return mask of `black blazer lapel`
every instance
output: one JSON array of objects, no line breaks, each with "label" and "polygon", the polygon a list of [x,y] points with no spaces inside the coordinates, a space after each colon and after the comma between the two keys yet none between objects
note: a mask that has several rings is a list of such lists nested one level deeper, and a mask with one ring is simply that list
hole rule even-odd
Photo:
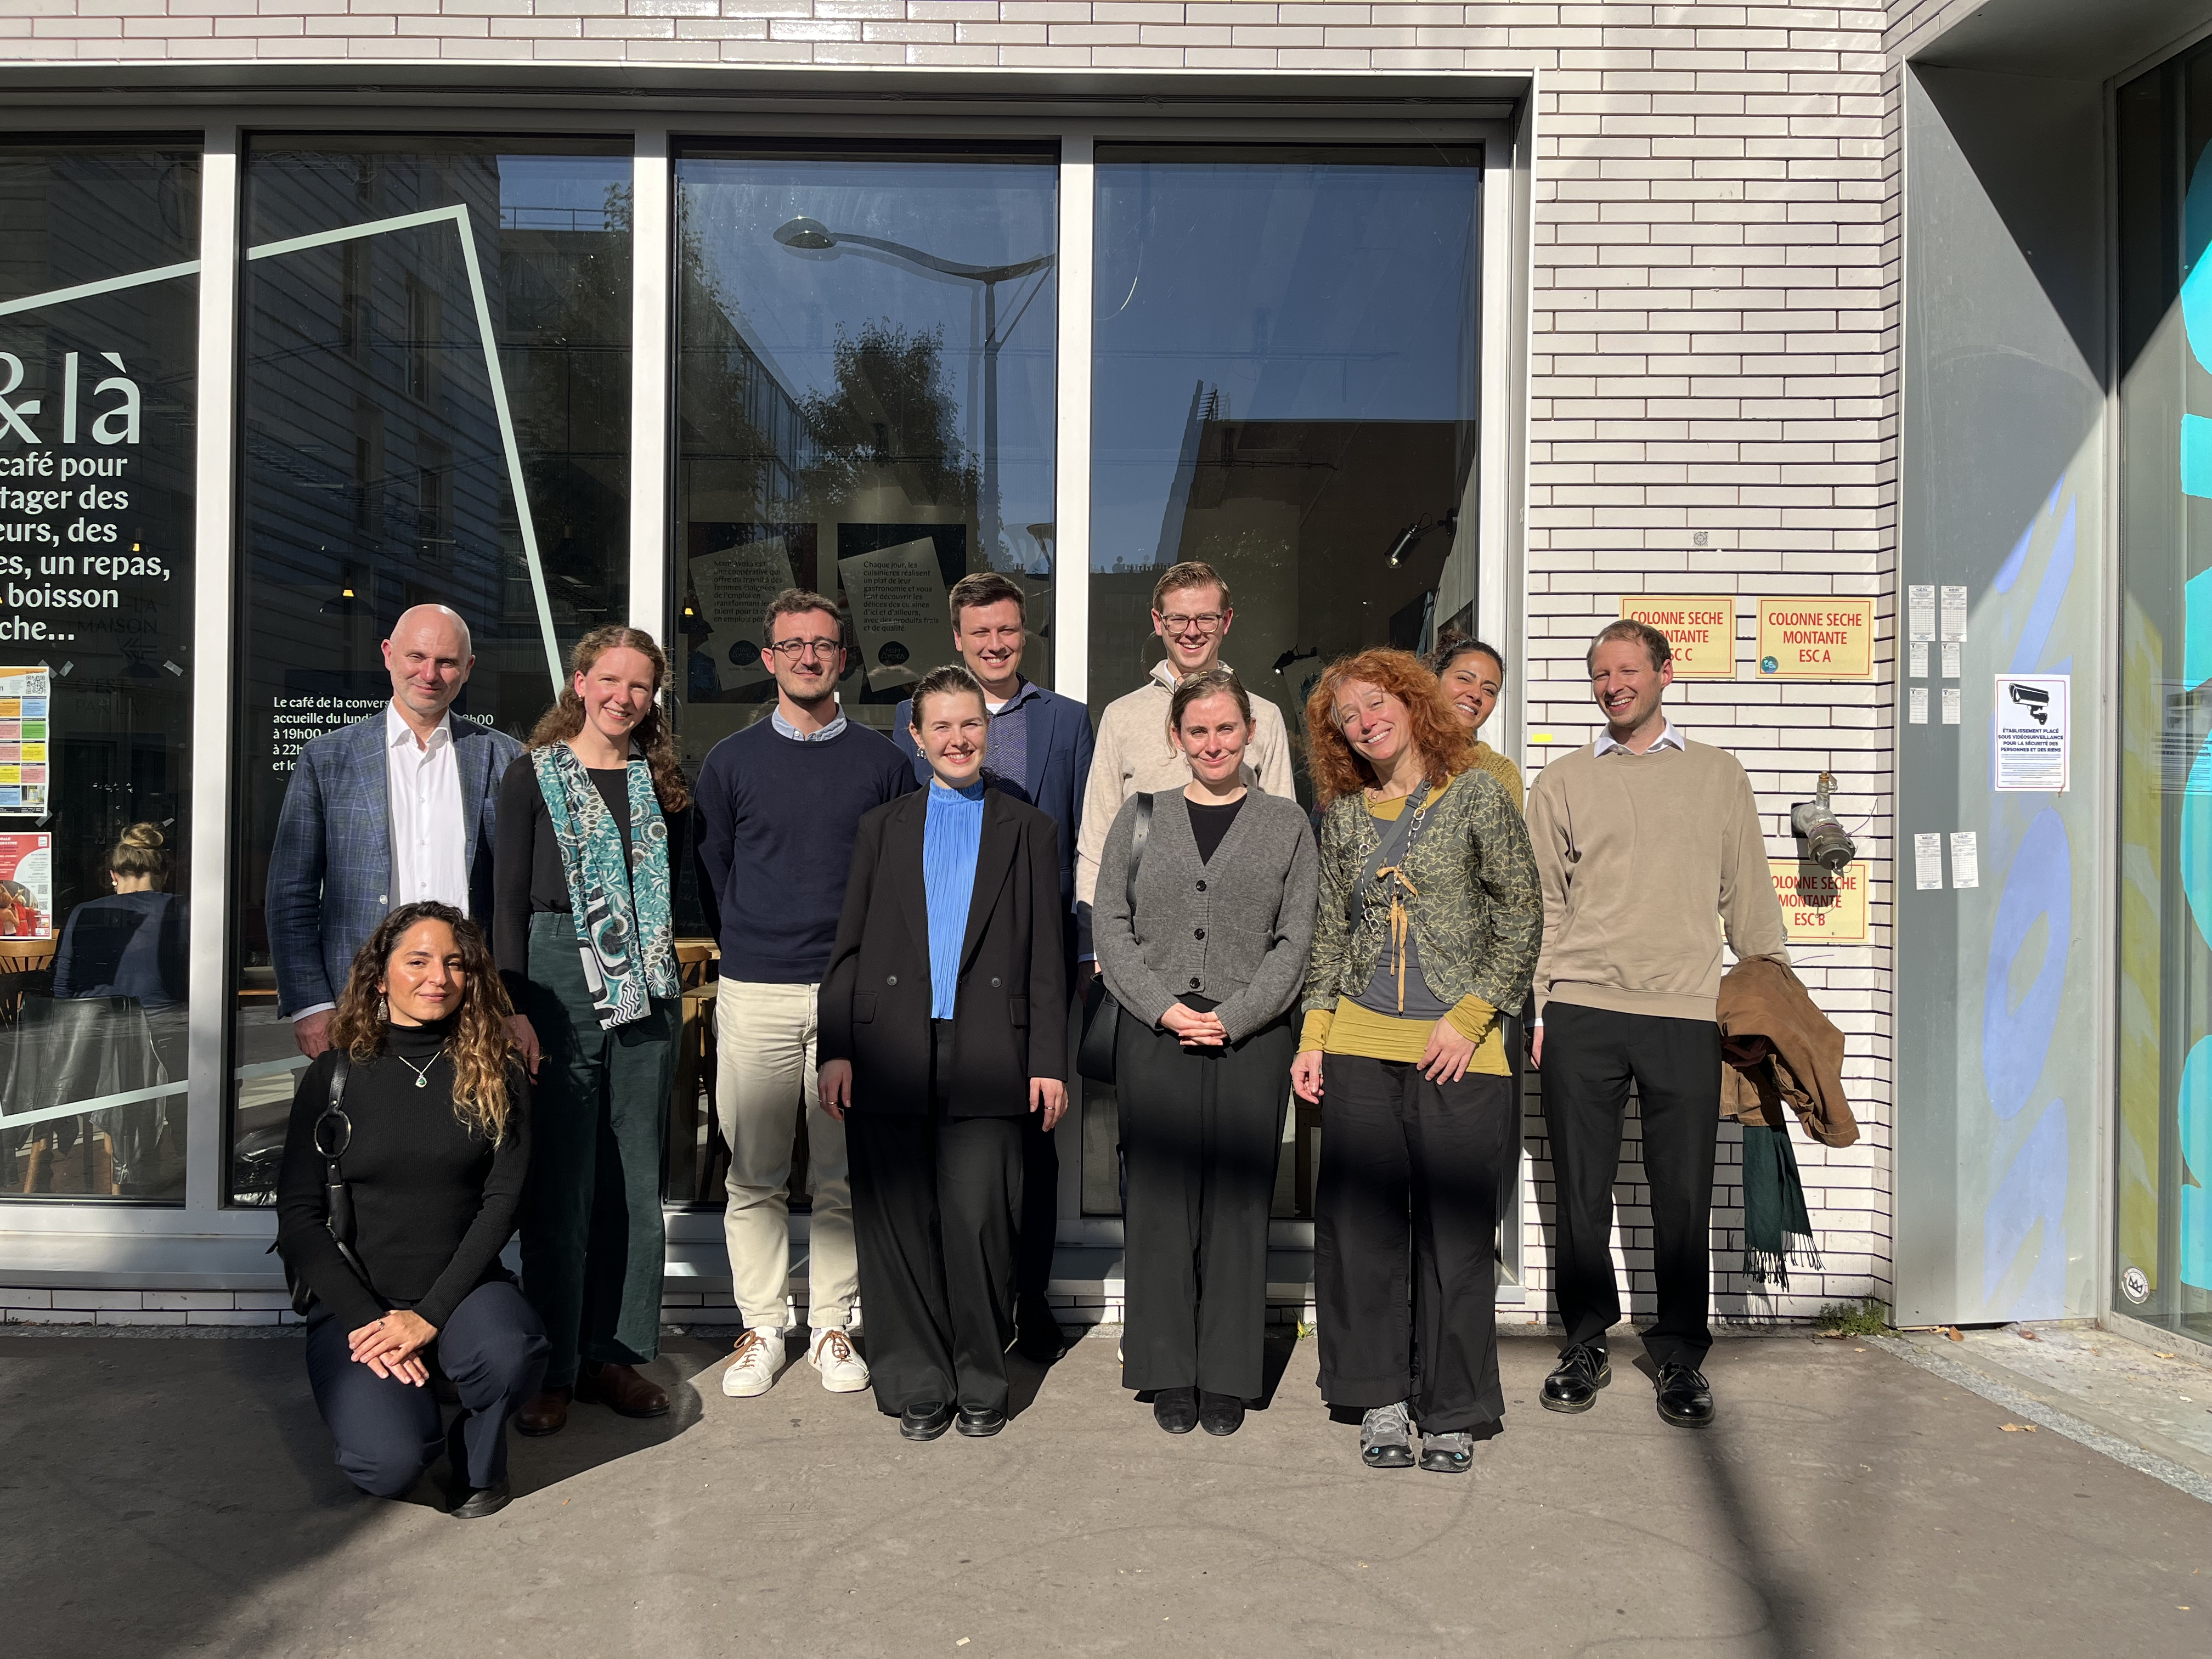
[{"label": "black blazer lapel", "polygon": [[927,794],[926,787],[902,797],[885,829],[883,856],[920,960],[926,964],[929,959],[929,936],[927,893],[923,866],[923,851]]},{"label": "black blazer lapel", "polygon": [[998,790],[987,790],[972,896],[961,952],[963,970],[972,962],[1016,854],[1020,835],[1015,811],[1008,797]]}]

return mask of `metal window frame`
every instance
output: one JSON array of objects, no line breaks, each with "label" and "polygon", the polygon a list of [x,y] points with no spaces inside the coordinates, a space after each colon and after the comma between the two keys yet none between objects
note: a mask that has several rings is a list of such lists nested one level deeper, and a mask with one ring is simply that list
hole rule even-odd
[{"label": "metal window frame", "polygon": [[[204,133],[196,477],[191,878],[202,919],[230,915],[236,756],[232,684],[237,661],[237,374],[244,150],[248,138],[296,132],[631,138],[633,170],[629,615],[633,625],[667,634],[673,509],[673,159],[682,142],[773,137],[1042,140],[1060,146],[1054,571],[1057,689],[1087,699],[1095,143],[1112,141],[1279,143],[1437,142],[1484,148],[1482,234],[1475,296],[1482,335],[1478,425],[1480,615],[1498,617],[1518,652],[1522,629],[1535,69],[1419,79],[1425,94],[1447,88],[1456,106],[1407,100],[1361,76],[1364,103],[1339,110],[1327,76],[1201,77],[1185,73],[1130,78],[1119,103],[1095,115],[1039,112],[1043,78],[997,71],[980,77],[973,102],[949,112],[872,100],[865,110],[825,96],[806,109],[791,92],[754,108],[738,93],[702,107],[606,95],[458,104],[438,96],[433,65],[376,65],[379,90],[420,96],[380,103],[276,87],[266,100],[185,112],[188,89],[122,111],[88,89],[79,102],[24,104],[0,114],[0,138],[118,139],[199,127]],[[223,1205],[232,938],[204,920],[191,941],[186,1200],[180,1208],[96,1200],[0,1201],[0,1246],[19,1284],[268,1290],[280,1281],[262,1250],[275,1228],[269,1209]],[[1060,1243],[1120,1243],[1119,1222],[1079,1217],[1079,1125],[1071,1117],[1063,1176]],[[715,1212],[669,1211],[669,1276],[696,1273],[723,1233]],[[1508,753],[1522,747],[1525,704],[1517,685],[1500,709]],[[1279,1248],[1310,1247],[1310,1222],[1275,1223],[1270,1241]],[[1507,1229],[1508,1261],[1517,1268],[1522,1228]]]}]

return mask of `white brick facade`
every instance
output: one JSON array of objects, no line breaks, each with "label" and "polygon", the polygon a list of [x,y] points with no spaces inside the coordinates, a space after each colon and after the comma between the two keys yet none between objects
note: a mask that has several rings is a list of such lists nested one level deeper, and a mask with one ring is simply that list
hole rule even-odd
[{"label": "white brick facade", "polygon": [[[1887,1290],[1891,1281],[1893,1019],[1888,988],[1896,647],[1895,383],[1899,267],[1898,112],[1882,9],[1814,4],[1170,3],[1026,0],[0,0],[0,64],[439,62],[1182,71],[1415,71],[1536,76],[1525,607],[1529,765],[1588,740],[1594,719],[1580,677],[1583,644],[1632,592],[1736,592],[1742,680],[1677,687],[1676,718],[1698,737],[1737,751],[1759,790],[1772,853],[1790,853],[1787,811],[1826,769],[1841,780],[1840,809],[1875,872],[1874,945],[1808,953],[1800,971],[1850,1039],[1847,1082],[1864,1138],[1844,1152],[1798,1144],[1827,1271],[1796,1279],[1782,1312]],[[1880,601],[1877,683],[1783,690],[1751,684],[1752,599],[1763,593],[1875,594]],[[275,1317],[262,1300],[194,1309],[138,1299],[109,1308],[64,1291],[0,1291],[11,1319]],[[1634,1169],[1623,1170],[1623,1245],[1647,1309],[1649,1237]],[[1532,1315],[1543,1310],[1547,1238],[1534,1206],[1525,1215]],[[1733,1206],[1717,1217],[1717,1265],[1732,1266],[1741,1243]],[[1527,1124],[1540,1200],[1550,1197],[1542,1122]],[[1759,1313],[1732,1273],[1719,1280],[1723,1314]],[[1942,8],[1899,4],[1893,43]]]}]

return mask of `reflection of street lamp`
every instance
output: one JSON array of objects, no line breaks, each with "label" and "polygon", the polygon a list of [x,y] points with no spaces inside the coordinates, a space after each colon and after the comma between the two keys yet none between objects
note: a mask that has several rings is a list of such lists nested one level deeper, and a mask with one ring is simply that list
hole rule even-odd
[{"label": "reflection of street lamp", "polygon": [[984,300],[984,416],[981,534],[988,560],[995,553],[1000,537],[997,443],[997,359],[1001,343],[997,329],[996,285],[1051,266],[1057,256],[1048,253],[1023,262],[998,265],[977,265],[948,260],[898,242],[848,232],[832,232],[813,218],[799,216],[788,221],[773,231],[774,240],[798,252],[823,252],[845,245],[874,250],[942,275],[981,283]]}]

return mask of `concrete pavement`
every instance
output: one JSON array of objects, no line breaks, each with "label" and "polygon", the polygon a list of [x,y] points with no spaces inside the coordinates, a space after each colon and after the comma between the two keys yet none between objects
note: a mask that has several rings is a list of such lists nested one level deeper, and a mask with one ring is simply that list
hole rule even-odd
[{"label": "concrete pavement", "polygon": [[514,1443],[518,1500],[495,1519],[457,1523],[427,1504],[361,1498],[334,1470],[294,1340],[0,1338],[0,1648],[29,1655],[909,1655],[1511,1656],[2197,1656],[2212,1650],[2212,1508],[1873,1346],[1796,1334],[1723,1340],[1710,1364],[1723,1419],[1702,1436],[1662,1425],[1623,1342],[1613,1388],[1581,1419],[1534,1407],[1549,1344],[1506,1339],[1507,1427],[1462,1477],[1361,1468],[1355,1426],[1330,1423],[1314,1389],[1314,1344],[1285,1344],[1273,1402],[1231,1439],[1164,1437],[1121,1390],[1108,1332],[1018,1383],[1018,1417],[996,1440],[908,1446],[866,1396],[828,1396],[802,1362],[759,1401],[719,1394],[720,1344],[674,1337],[655,1374],[678,1391],[671,1419],[641,1425],[583,1407],[559,1437]]}]

